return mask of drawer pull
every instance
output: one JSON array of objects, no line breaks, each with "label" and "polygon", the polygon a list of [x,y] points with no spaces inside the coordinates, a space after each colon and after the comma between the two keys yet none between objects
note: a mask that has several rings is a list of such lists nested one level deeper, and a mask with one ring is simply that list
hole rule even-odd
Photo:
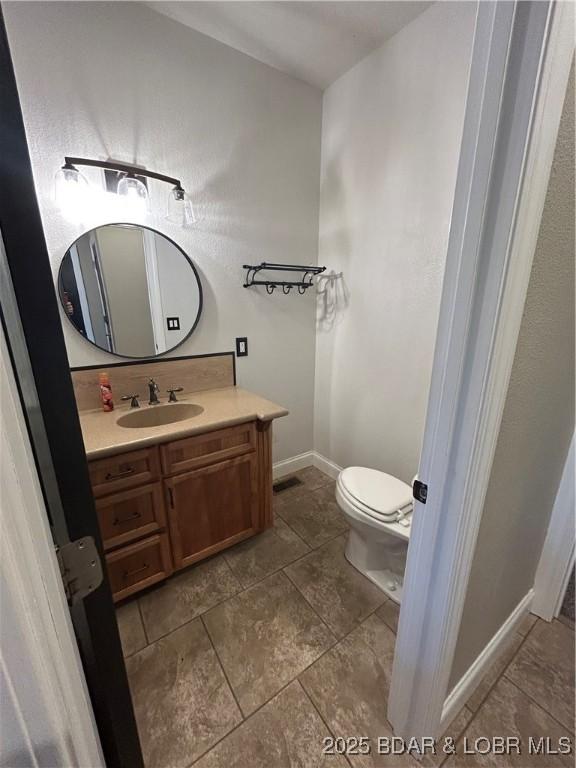
[{"label": "drawer pull", "polygon": [[112,525],[117,526],[123,524],[142,517],[142,512],[135,512],[130,515],[124,518],[115,518]]},{"label": "drawer pull", "polygon": [[115,474],[113,473],[107,473],[105,476],[105,480],[108,481],[119,479],[130,476],[130,475],[134,474],[135,470],[133,467],[128,467],[127,469],[119,472]]},{"label": "drawer pull", "polygon": [[149,564],[144,564],[142,567],[135,569],[131,571],[124,571],[123,575],[124,579],[135,575],[141,572],[145,571],[150,567]]}]

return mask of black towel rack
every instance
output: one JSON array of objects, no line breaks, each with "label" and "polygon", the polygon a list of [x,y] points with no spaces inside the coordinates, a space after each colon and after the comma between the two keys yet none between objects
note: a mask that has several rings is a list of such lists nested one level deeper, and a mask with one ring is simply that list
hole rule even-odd
[{"label": "black towel rack", "polygon": [[[263,262],[258,265],[243,265],[243,268],[247,270],[244,285],[245,288],[256,286],[265,286],[268,293],[272,294],[277,287],[281,287],[284,294],[289,294],[293,288],[297,288],[299,294],[304,294],[309,287],[313,286],[313,277],[325,271],[326,267],[271,263]],[[287,280],[257,279],[261,271],[271,271],[293,273],[301,273],[300,280]]]}]

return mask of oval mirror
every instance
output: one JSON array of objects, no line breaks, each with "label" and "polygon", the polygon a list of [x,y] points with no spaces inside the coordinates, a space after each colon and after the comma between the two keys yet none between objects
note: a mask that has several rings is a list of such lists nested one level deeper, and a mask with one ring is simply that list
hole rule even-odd
[{"label": "oval mirror", "polygon": [[163,354],[175,348],[189,336],[197,325],[202,308],[202,289],[196,269],[183,250],[166,236],[152,229],[132,224],[109,224],[86,232],[71,245],[62,260],[58,276],[58,293],[67,318],[82,336],[101,349],[116,355],[133,358],[148,358]]}]

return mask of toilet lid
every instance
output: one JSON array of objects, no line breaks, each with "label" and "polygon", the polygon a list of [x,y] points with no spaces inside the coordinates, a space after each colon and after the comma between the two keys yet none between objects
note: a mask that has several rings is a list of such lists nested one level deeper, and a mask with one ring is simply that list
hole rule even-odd
[{"label": "toilet lid", "polygon": [[412,503],[412,488],[401,480],[383,472],[365,467],[349,467],[341,472],[339,479],[346,491],[357,501],[385,517],[392,515],[397,511]]}]

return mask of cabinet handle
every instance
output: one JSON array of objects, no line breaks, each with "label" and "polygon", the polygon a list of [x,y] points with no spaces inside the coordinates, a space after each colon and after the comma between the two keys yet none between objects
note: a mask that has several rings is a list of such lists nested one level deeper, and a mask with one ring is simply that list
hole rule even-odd
[{"label": "cabinet handle", "polygon": [[114,526],[120,525],[142,517],[142,512],[134,512],[133,514],[124,518],[115,518],[113,522]]},{"label": "cabinet handle", "polygon": [[125,579],[131,576],[133,576],[148,569],[150,567],[149,564],[144,564],[142,567],[135,569],[131,571],[124,571],[123,577]]},{"label": "cabinet handle", "polygon": [[127,468],[127,469],[117,473],[116,474],[112,473],[107,473],[105,476],[105,480],[108,481],[112,480],[119,479],[132,475],[136,470],[132,467]]},{"label": "cabinet handle", "polygon": [[173,508],[174,508],[174,498],[173,491],[172,487],[168,487],[169,501],[170,507]]}]

